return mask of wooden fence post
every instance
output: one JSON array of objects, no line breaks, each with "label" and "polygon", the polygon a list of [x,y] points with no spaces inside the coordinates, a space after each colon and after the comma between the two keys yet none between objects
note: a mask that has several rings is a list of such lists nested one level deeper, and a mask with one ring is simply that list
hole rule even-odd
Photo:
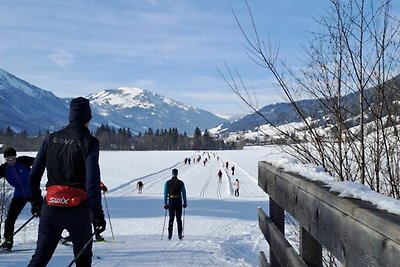
[{"label": "wooden fence post", "polygon": [[[270,218],[274,223],[281,233],[284,235],[284,210],[271,198],[270,197],[269,204],[269,208]],[[276,258],[272,252],[272,249],[270,249],[270,266],[273,267],[281,267],[281,266]]]},{"label": "wooden fence post", "polygon": [[312,236],[302,227],[300,227],[300,255],[309,267],[322,267],[322,245]]},{"label": "wooden fence post", "polygon": [[[400,216],[396,214],[383,210],[370,202],[358,199],[340,197],[338,193],[330,190],[329,185],[321,181],[310,180],[296,173],[284,172],[268,163],[259,161],[259,173],[258,184],[269,196],[269,222],[264,222],[268,216],[264,215],[259,210],[259,220],[260,228],[270,245],[270,266],[280,266],[277,259],[285,266],[295,267],[303,265],[322,267],[322,246],[345,266],[358,267],[372,266],[377,267],[385,267],[400,266]],[[284,242],[284,212],[291,215],[298,223],[300,227],[300,245],[299,254],[295,251],[297,257],[294,262],[292,252],[288,252],[287,247],[293,249],[288,242]]]}]

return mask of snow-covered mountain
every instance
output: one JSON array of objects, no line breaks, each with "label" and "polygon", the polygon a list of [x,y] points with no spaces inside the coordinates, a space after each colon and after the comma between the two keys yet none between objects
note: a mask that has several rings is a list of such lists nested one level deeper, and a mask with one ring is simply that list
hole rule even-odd
[{"label": "snow-covered mountain", "polygon": [[56,97],[53,93],[39,88],[20,79],[4,70],[0,69],[0,127],[3,128],[9,126],[15,131],[19,132],[25,130],[31,133],[36,133],[42,131],[57,129],[65,125],[68,118],[68,114],[69,104],[67,100]]},{"label": "snow-covered mountain", "polygon": [[[268,128],[272,124],[279,127],[288,127],[292,129],[294,125],[304,122],[292,104],[288,103],[277,103],[265,106],[259,109],[258,113],[249,114],[237,120],[225,123],[211,130],[212,133],[221,134],[224,138],[233,133],[242,133],[258,132],[263,128]],[[372,121],[376,118],[372,111],[374,106],[385,106],[381,115],[383,117],[388,114],[387,105],[391,108],[390,114],[397,114],[400,110],[400,96],[399,92],[400,84],[400,76],[399,74],[385,84],[385,101],[384,105],[381,102],[381,91],[382,87],[371,87],[365,90],[363,98],[364,100],[364,123],[368,123]],[[310,120],[310,125],[316,128],[328,128],[334,123],[332,111],[330,108],[336,99],[332,98],[328,99],[310,99],[300,100],[296,102],[296,106],[302,110],[304,116]],[[340,101],[344,116],[346,127],[351,128],[359,125],[360,111],[360,106],[359,101],[360,97],[360,93],[356,91],[341,97]]]},{"label": "snow-covered mountain", "polygon": [[[189,135],[193,134],[195,127],[199,127],[202,130],[212,128],[226,121],[210,112],[185,105],[166,97],[137,88],[116,88],[118,89],[105,90],[99,93],[88,96],[92,106],[93,119],[90,124],[91,130],[95,130],[100,124],[107,124],[118,129],[122,127],[129,128],[133,133],[143,132],[149,129],[162,129],[177,128],[181,132],[185,132]],[[0,128],[10,127],[15,131],[19,132],[25,130],[32,135],[40,131],[51,131],[60,129],[68,123],[69,99],[59,98],[52,93],[37,87],[5,71],[0,68]]]},{"label": "snow-covered mountain", "polygon": [[189,135],[193,134],[195,128],[198,127],[203,130],[210,128],[227,121],[207,111],[186,105],[169,98],[139,88],[129,87],[121,87],[121,88],[105,90],[88,96],[94,110],[105,119],[109,125],[116,125],[128,127],[135,132],[143,132],[150,127],[154,129],[167,129],[173,127],[178,128],[179,132],[185,132]]}]

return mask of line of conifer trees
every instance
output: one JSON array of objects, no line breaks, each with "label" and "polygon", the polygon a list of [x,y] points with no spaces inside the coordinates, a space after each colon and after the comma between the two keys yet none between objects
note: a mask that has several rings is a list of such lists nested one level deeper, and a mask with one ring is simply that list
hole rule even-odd
[{"label": "line of conifer trees", "polygon": [[117,130],[107,125],[102,125],[97,128],[95,135],[99,140],[101,150],[220,150],[237,149],[237,146],[235,142],[226,143],[222,140],[215,138],[214,139],[206,129],[203,134],[197,126],[195,129],[192,137],[187,135],[186,132],[180,134],[177,128],[161,129],[154,130],[150,128],[143,133],[140,132],[138,135],[133,135],[129,128],[121,128]]},{"label": "line of conifer trees", "polygon": [[[101,150],[221,150],[238,149],[237,143],[231,142],[227,143],[220,139],[212,137],[207,129],[202,133],[200,129],[196,127],[192,136],[189,136],[185,133],[179,133],[177,128],[163,129],[158,129],[154,130],[150,128],[143,133],[133,135],[129,128],[122,128],[116,129],[107,125],[100,125],[93,134],[99,139]],[[25,131],[17,133],[12,130],[10,126],[5,129],[0,129],[0,142],[4,147],[11,146],[20,151],[37,151],[45,138],[49,135],[49,132],[41,133],[40,131],[36,136],[31,136]]]}]

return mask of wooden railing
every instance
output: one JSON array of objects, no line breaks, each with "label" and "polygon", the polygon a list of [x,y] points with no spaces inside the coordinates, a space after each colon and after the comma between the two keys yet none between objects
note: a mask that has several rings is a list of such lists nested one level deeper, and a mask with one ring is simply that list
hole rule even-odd
[{"label": "wooden railing", "polygon": [[[260,207],[258,211],[259,226],[270,246],[269,263],[263,251],[259,255],[259,265],[263,267],[290,266],[294,267],[305,266],[322,267],[322,246],[331,253],[345,267],[386,267],[400,266],[400,217],[377,208],[369,202],[353,199],[338,197],[338,193],[330,192],[324,183],[307,179],[297,174],[291,173],[286,173],[266,162],[258,162],[258,184],[269,196],[269,217]],[[297,220],[300,228],[299,255],[284,237],[284,211],[288,212],[291,216]]]}]

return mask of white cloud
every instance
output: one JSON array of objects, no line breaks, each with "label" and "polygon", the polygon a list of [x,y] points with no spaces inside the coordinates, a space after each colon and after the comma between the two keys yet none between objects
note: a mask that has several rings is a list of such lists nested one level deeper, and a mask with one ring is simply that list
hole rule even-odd
[{"label": "white cloud", "polygon": [[74,55],[65,51],[61,50],[57,50],[49,55],[48,56],[49,59],[54,62],[57,66],[62,67],[64,67],[70,64],[74,61],[75,57]]}]

